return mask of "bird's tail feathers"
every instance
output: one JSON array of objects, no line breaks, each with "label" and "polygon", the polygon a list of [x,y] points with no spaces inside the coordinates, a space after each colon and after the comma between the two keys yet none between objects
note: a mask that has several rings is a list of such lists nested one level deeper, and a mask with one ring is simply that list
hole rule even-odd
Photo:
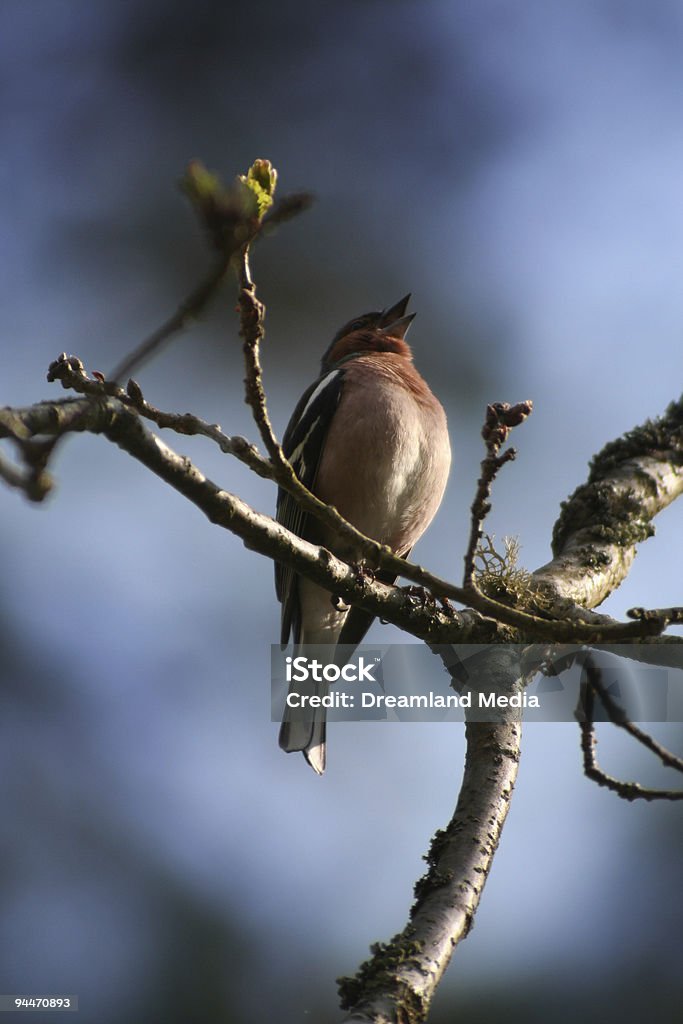
[{"label": "bird's tail feathers", "polygon": [[[301,751],[308,763],[318,775],[323,775],[326,765],[326,727],[327,711],[325,707],[311,707],[306,698],[312,696],[318,698],[328,696],[329,684],[323,680],[308,679],[302,682],[293,681],[290,685],[279,737],[279,746],[287,752]],[[327,630],[321,634],[326,642],[321,641],[320,635],[304,635],[300,642],[295,645],[294,658],[304,650],[309,658],[316,658],[325,664],[345,665],[363,639],[374,618],[372,614],[353,608],[348,615],[335,644],[330,642]],[[396,577],[379,574],[378,578],[391,583]],[[290,703],[292,697],[297,698]]]},{"label": "bird's tail feathers", "polygon": [[[287,752],[301,751],[308,763],[318,775],[323,775],[326,765],[326,729],[327,709],[323,706],[314,706],[319,704],[318,698],[326,697],[329,692],[329,684],[323,679],[316,680],[311,678],[304,681],[292,681],[289,686],[288,697],[279,734],[279,746]],[[320,645],[317,653],[314,646],[305,640],[295,646],[294,657],[298,656],[304,647],[309,658],[316,658],[323,663],[329,663],[333,645],[329,644]],[[317,698],[313,707],[309,702],[310,696]]]},{"label": "bird's tail feathers", "polygon": [[[324,774],[326,763],[326,709],[322,707],[313,709],[294,709],[286,707],[279,735],[279,746],[287,752],[302,751],[306,760],[318,775]],[[327,691],[327,684],[320,684],[324,688],[319,695],[323,696]],[[294,693],[301,693],[297,683],[295,685]]]}]

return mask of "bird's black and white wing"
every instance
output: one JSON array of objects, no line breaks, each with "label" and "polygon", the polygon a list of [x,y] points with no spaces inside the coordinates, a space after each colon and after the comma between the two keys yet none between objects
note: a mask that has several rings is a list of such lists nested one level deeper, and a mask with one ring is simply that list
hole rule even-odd
[{"label": "bird's black and white wing", "polygon": [[[314,487],[316,478],[329,427],[340,400],[343,389],[344,370],[340,368],[326,373],[312,384],[302,396],[291,418],[283,438],[283,450],[298,478],[311,491]],[[281,627],[281,645],[286,646],[291,631],[295,643],[299,641],[301,624],[296,573],[289,567],[276,563],[275,568],[276,593],[282,605]],[[298,536],[307,539],[308,516],[288,492],[281,488],[278,492],[276,517],[278,522]]]}]

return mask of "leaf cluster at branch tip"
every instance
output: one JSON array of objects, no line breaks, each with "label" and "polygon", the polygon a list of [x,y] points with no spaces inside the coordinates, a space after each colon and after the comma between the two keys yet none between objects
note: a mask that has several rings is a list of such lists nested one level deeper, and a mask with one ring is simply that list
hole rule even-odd
[{"label": "leaf cluster at branch tip", "polygon": [[224,185],[219,176],[210,171],[198,160],[191,161],[180,183],[181,189],[189,198],[203,225],[208,232],[213,246],[223,252],[232,253],[251,241],[259,233],[262,219],[272,206],[277,182],[277,171],[267,159],[257,159],[245,175],[238,175],[230,185]]}]

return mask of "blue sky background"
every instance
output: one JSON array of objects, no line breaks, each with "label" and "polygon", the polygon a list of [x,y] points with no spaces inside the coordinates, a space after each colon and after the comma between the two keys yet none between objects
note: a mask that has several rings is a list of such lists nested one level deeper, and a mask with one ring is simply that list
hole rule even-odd
[{"label": "blue sky background", "polygon": [[[458,579],[481,448],[479,430],[487,401],[534,399],[535,413],[514,439],[520,455],[497,482],[488,530],[518,536],[528,568],[547,562],[558,505],[585,478],[588,459],[607,441],[665,408],[682,390],[683,5],[678,2],[348,2],[241,5],[115,0],[6,0],[0,11],[0,246],[1,404],[22,404],[57,395],[45,368],[64,349],[104,372],[169,313],[209,265],[202,237],[175,183],[194,156],[229,177],[263,156],[279,167],[282,190],[313,189],[315,208],[259,247],[253,267],[269,316],[263,362],[273,418],[279,432],[335,330],[350,317],[413,292],[415,359],[447,409],[454,453],[453,475],[441,513],[415,553],[421,563]],[[328,774],[319,781],[299,757],[282,755],[269,714],[269,648],[280,628],[270,565],[209,524],[181,498],[104,440],[79,436],[63,446],[56,463],[57,492],[36,508],[9,491],[0,494],[1,851],[0,991],[78,991],[82,1021],[335,1019],[335,976],[354,971],[370,944],[402,928],[431,833],[450,818],[465,753],[458,725],[339,725],[331,732]],[[675,807],[626,805],[581,778],[577,729],[567,724],[528,727],[517,794],[474,930],[460,951],[435,1004],[435,1017],[505,999],[507,1020],[632,1020],[667,1020],[680,998],[680,816]],[[232,292],[226,291],[203,322],[137,375],[150,402],[170,410],[188,410],[255,439],[241,390],[243,374]],[[662,514],[655,539],[642,547],[629,580],[603,607],[618,616],[630,606],[680,604],[681,508]],[[274,508],[274,490],[201,441],[167,436],[212,478],[266,512]],[[599,751],[613,771],[662,785],[658,769],[606,731]],[[659,735],[680,749],[680,727],[668,726]],[[384,643],[399,635],[377,624],[371,636]]]}]

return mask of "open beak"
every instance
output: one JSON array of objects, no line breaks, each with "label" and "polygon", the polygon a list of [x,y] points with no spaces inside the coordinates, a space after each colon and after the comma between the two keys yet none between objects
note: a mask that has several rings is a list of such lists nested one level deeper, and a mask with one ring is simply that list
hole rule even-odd
[{"label": "open beak", "polygon": [[410,325],[416,314],[404,315],[411,296],[409,293],[393,306],[383,311],[379,323],[379,328],[383,333],[393,337],[404,338],[408,330]]}]

